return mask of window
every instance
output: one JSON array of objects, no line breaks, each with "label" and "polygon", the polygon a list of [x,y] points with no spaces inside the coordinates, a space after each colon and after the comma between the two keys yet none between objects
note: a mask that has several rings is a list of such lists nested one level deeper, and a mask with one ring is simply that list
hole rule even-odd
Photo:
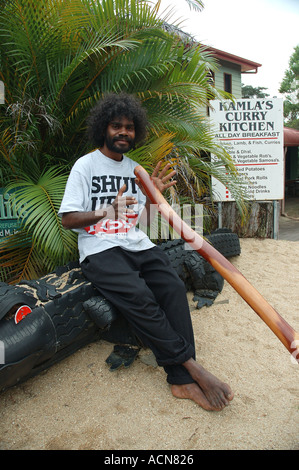
[{"label": "window", "polygon": [[224,91],[229,92],[227,93],[232,93],[232,75],[230,74],[224,73]]}]

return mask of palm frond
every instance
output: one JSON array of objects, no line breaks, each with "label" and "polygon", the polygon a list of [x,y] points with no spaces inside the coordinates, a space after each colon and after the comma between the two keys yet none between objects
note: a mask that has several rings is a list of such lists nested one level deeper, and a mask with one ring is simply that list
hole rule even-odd
[{"label": "palm frond", "polygon": [[46,267],[44,262],[45,256],[41,256],[41,253],[36,248],[32,242],[30,235],[26,230],[21,230],[15,234],[5,238],[0,244],[0,276],[2,280],[13,284],[19,282],[24,279],[36,279],[46,272]]},{"label": "palm frond", "polygon": [[62,226],[61,221],[57,214],[60,206],[67,178],[67,174],[61,174],[61,170],[56,168],[51,168],[43,173],[37,182],[32,181],[29,176],[21,180],[8,186],[8,190],[14,190],[13,197],[13,203],[23,223],[24,229],[28,231],[31,235],[32,241],[35,246],[50,257],[57,264],[62,264],[75,255],[77,251],[76,236],[73,232],[64,230]]},{"label": "palm frond", "polygon": [[[210,99],[227,98],[222,92],[215,89],[210,81],[210,71],[216,70],[217,63],[209,52],[178,30],[179,23],[166,26],[172,15],[172,9],[161,13],[161,1],[153,2],[142,0],[47,0],[11,0],[4,3],[0,13],[0,78],[5,84],[6,106],[0,108],[0,175],[2,182],[14,190],[14,202],[21,216],[22,230],[0,246],[0,261],[7,253],[5,273],[11,271],[14,279],[35,275],[45,269],[50,269],[77,256],[76,234],[62,228],[60,219],[57,215],[70,167],[78,157],[90,150],[85,137],[85,120],[90,110],[104,93],[124,91],[138,95],[147,111],[149,123],[148,142],[129,154],[150,171],[159,159],[172,162],[178,170],[179,186],[168,195],[177,199],[202,200],[209,187],[212,175],[225,182],[236,196],[241,209],[244,201],[236,170],[228,154],[215,142],[204,116]],[[187,0],[190,7],[198,11],[202,8],[202,0]],[[215,160],[210,161],[209,154],[215,155]]]}]

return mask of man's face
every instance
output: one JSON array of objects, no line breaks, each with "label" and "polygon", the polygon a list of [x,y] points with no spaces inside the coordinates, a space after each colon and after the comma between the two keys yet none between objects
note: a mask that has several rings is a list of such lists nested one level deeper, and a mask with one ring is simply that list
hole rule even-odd
[{"label": "man's face", "polygon": [[112,152],[122,154],[127,152],[134,146],[135,142],[135,129],[133,121],[128,119],[124,117],[119,118],[117,117],[110,122],[107,128],[105,139],[105,143],[108,149]]}]

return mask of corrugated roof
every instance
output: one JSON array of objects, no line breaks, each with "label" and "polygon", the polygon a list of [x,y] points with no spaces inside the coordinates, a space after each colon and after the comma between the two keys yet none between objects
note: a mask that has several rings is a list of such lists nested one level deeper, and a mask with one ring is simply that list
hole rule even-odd
[{"label": "corrugated roof", "polygon": [[246,59],[243,58],[230,53],[208,46],[207,45],[207,50],[208,50],[213,53],[213,54],[218,60],[222,60],[230,62],[235,63],[241,66],[241,71],[242,73],[254,70],[256,73],[258,68],[262,66],[262,64]]},{"label": "corrugated roof", "polygon": [[284,146],[287,147],[292,147],[299,146],[299,130],[298,130],[291,128],[284,127]]},{"label": "corrugated roof", "polygon": [[244,73],[251,71],[257,72],[258,67],[262,67],[262,64],[240,57],[235,55],[197,42],[194,37],[175,26],[167,23],[163,23],[163,28],[170,33],[177,35],[180,39],[183,42],[187,45],[200,44],[206,50],[212,53],[218,60],[222,60],[230,62],[235,63],[241,66],[241,72]]}]

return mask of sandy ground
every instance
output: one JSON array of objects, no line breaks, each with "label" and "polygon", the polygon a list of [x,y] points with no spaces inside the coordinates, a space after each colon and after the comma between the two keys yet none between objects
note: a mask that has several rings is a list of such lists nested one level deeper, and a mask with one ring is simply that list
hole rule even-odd
[{"label": "sandy ground", "polygon": [[[114,345],[102,341],[88,346],[36,377],[0,395],[0,449],[33,449],[52,450],[56,449],[91,450],[192,450],[299,449],[299,365],[292,362],[290,355],[274,334],[226,281],[224,288],[212,306],[197,310],[189,292],[190,303],[197,346],[197,358],[206,368],[231,385],[236,397],[226,409],[220,412],[207,412],[188,400],[178,400],[171,395],[163,369],[149,365],[152,353],[145,349],[130,368],[111,372],[105,362]],[[241,255],[230,260],[295,330],[299,331],[299,242],[243,239]]]}]

